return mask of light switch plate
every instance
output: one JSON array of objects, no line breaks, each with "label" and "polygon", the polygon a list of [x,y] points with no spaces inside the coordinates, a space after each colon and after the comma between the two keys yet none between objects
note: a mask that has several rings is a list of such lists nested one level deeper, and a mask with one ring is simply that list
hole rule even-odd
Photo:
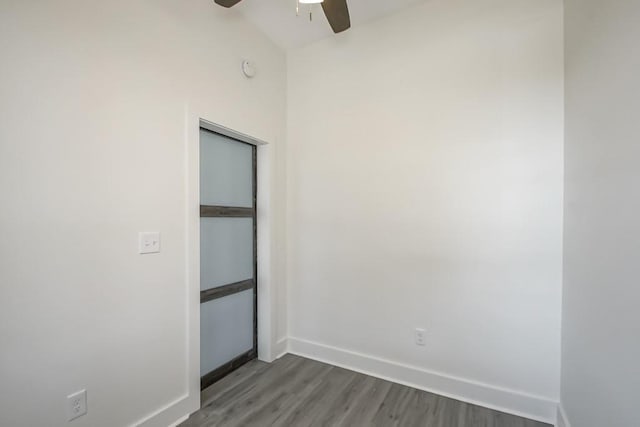
[{"label": "light switch plate", "polygon": [[160,252],[160,232],[139,232],[139,254],[145,254],[156,253]]}]

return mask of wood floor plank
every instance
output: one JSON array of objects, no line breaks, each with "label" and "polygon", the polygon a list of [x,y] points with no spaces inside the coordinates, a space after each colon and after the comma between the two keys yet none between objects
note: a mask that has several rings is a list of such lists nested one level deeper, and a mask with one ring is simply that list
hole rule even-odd
[{"label": "wood floor plank", "polygon": [[399,384],[392,384],[388,392],[380,406],[372,421],[372,426],[398,426],[400,419],[405,412],[409,402],[409,395],[412,389]]},{"label": "wood floor plank", "polygon": [[[405,427],[421,427],[433,425],[435,421],[435,407],[438,397],[437,395],[414,389],[410,389],[411,391],[407,397],[407,406],[405,411],[401,416],[398,425]],[[463,423],[460,427],[464,427]]]},{"label": "wood floor plank", "polygon": [[217,427],[243,425],[244,418],[249,416],[255,411],[269,404],[271,399],[282,392],[282,388],[291,384],[292,372],[304,373],[309,367],[305,369],[305,365],[309,365],[310,361],[300,358],[289,361],[283,361],[283,363],[273,367],[274,369],[265,371],[264,375],[258,375],[249,385],[244,381],[244,386],[233,390],[229,393],[213,401],[210,405],[211,411],[217,414]]},{"label": "wood floor plank", "polygon": [[334,368],[330,365],[320,363],[316,363],[306,374],[301,376],[302,380],[298,379],[288,388],[288,392],[295,396],[295,401],[291,404],[282,408],[281,412],[272,425],[277,426],[286,425],[287,419],[290,419],[300,406],[305,406],[307,402],[312,394],[323,380],[323,378]]},{"label": "wood floor plank", "polygon": [[249,427],[258,427],[274,425],[277,419],[282,415],[283,411],[295,404],[299,397],[287,391],[281,391],[278,393],[274,393],[271,398],[267,400],[255,410],[249,412],[231,421],[228,425],[233,426],[239,425]]},{"label": "wood floor plank", "polygon": [[342,427],[360,427],[371,426],[374,418],[392,385],[391,382],[371,377],[367,377],[366,384],[364,387],[364,392],[360,393],[357,400],[355,400],[350,410],[339,425]]},{"label": "wood floor plank", "polygon": [[371,377],[361,374],[354,373],[353,377],[340,393],[336,393],[333,404],[327,406],[323,417],[316,420],[312,423],[312,427],[332,427],[341,424],[350,411],[354,403],[366,389],[367,381]]},{"label": "wood floor plank", "polygon": [[255,360],[249,362],[240,369],[232,372],[211,386],[201,392],[201,398],[202,406],[206,406],[206,405],[220,396],[229,392],[231,388],[235,387],[244,380],[250,380],[272,366],[267,363]]},{"label": "wood floor plank", "polygon": [[441,396],[437,396],[436,401],[436,413],[437,415],[434,423],[434,427],[466,427],[466,420],[465,422],[467,406],[462,402]]},{"label": "wood floor plank", "polygon": [[473,405],[469,409],[467,413],[467,425],[470,425],[480,427],[495,427],[495,416],[493,416],[493,412],[489,409],[482,407]]},{"label": "wood floor plank", "polygon": [[[308,395],[317,389],[317,385],[327,373],[333,369],[330,365],[320,364],[303,358],[303,363],[287,370],[285,381],[281,383],[271,383],[269,392],[264,393],[249,400],[245,409],[244,415],[233,420],[239,425],[269,425],[282,423],[282,419],[294,411],[297,406],[306,403]],[[241,403],[234,406],[242,406]]]},{"label": "wood floor plank", "polygon": [[549,425],[459,401],[297,356],[287,355],[270,364],[257,361],[251,361],[202,392],[202,407],[179,427],[429,427],[550,427]]},{"label": "wood floor plank", "polygon": [[300,358],[287,358],[263,371],[259,371],[250,377],[248,376],[239,381],[230,389],[226,393],[222,393],[216,398],[210,401],[207,406],[217,410],[225,410],[232,407],[241,405],[245,400],[278,386],[287,382],[288,378],[288,372],[294,370],[308,362],[304,359]]},{"label": "wood floor plank", "polygon": [[282,425],[306,427],[310,426],[316,422],[322,422],[327,416],[327,407],[330,407],[343,390],[356,374],[353,372],[341,368],[333,367],[320,379],[318,383],[305,398],[300,400],[300,402],[295,409],[289,416],[281,419]]}]

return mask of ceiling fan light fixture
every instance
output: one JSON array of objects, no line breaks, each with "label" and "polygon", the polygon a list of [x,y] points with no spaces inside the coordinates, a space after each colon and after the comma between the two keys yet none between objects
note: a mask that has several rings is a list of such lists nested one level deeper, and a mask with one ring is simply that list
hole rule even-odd
[{"label": "ceiling fan light fixture", "polygon": [[297,17],[299,15],[299,11],[300,5],[301,4],[309,5],[309,20],[312,21],[312,17],[313,15],[312,11],[313,5],[322,3],[325,0],[296,0],[296,13]]},{"label": "ceiling fan light fixture", "polygon": [[[313,4],[321,4],[324,13],[334,33],[340,33],[350,28],[351,24],[347,0],[331,0],[327,1],[319,0],[296,0],[296,15],[299,15],[300,4],[308,4],[310,21],[312,18]],[[215,3],[226,8],[230,8],[240,2],[242,0],[214,0]]]}]

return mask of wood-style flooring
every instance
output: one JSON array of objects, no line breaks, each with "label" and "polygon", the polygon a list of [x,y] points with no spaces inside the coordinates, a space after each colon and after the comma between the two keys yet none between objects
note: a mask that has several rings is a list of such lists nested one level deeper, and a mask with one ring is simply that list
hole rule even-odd
[{"label": "wood-style flooring", "polygon": [[287,355],[270,364],[253,360],[202,392],[202,407],[179,427],[220,427],[271,426],[288,427],[327,426],[359,427],[372,426],[469,427],[551,427],[548,425],[458,401],[297,356]]}]

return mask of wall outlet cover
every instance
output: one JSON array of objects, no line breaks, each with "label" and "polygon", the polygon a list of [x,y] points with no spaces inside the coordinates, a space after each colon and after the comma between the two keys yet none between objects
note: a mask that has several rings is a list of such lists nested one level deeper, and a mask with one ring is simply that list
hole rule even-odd
[{"label": "wall outlet cover", "polygon": [[73,420],[87,413],[87,407],[86,390],[82,390],[67,396],[67,415],[69,421]]},{"label": "wall outlet cover", "polygon": [[415,343],[416,345],[421,346],[425,346],[426,344],[426,333],[425,329],[417,328],[416,328],[414,333]]}]

